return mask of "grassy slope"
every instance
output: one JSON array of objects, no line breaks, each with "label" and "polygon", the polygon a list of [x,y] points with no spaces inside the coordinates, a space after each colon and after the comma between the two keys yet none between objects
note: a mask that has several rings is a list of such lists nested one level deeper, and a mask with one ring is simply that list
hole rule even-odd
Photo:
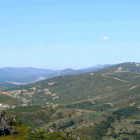
[{"label": "grassy slope", "polygon": [[[39,106],[32,106],[28,107],[19,107],[14,109],[8,110],[7,111],[8,114],[13,114],[17,115],[21,118],[22,122],[28,125],[38,128],[42,126],[43,124],[40,122],[44,122],[44,126],[47,127],[45,128],[52,127],[55,123],[55,129],[60,129],[58,128],[64,129],[68,131],[72,130],[73,132],[78,134],[81,137],[83,137],[91,139],[96,140],[97,136],[102,136],[98,139],[108,140],[112,140],[116,139],[113,135],[114,133],[117,135],[117,139],[118,139],[127,138],[134,140],[138,140],[136,138],[140,132],[140,128],[139,124],[135,124],[136,120],[140,122],[139,115],[140,117],[140,111],[138,108],[134,107],[126,107],[117,108],[117,107],[101,111],[97,111],[78,109],[62,109],[56,108],[58,109],[53,110],[49,108],[43,108]],[[111,122],[110,125],[106,125],[107,119],[110,116],[114,118],[114,121]],[[70,125],[69,126],[70,121],[74,121],[74,124]],[[18,137],[17,136],[14,138],[21,138],[20,133]],[[45,118],[49,118],[47,122],[45,122]],[[40,113],[44,111],[44,114]],[[105,132],[103,131],[106,130]]]},{"label": "grassy slope", "polygon": [[20,106],[22,107],[17,107],[13,109],[9,109],[7,110],[7,114],[9,114],[9,116],[13,115],[13,114],[17,116],[21,119],[23,124],[25,124],[29,126],[35,127],[39,127],[42,126],[50,121],[50,117],[55,111],[55,109],[45,108],[40,107],[42,106],[22,106],[24,107]]},{"label": "grassy slope", "polygon": [[[86,124],[90,125],[92,121],[92,125],[94,122],[98,122],[101,118],[101,121],[104,117],[101,115],[106,114],[105,112],[97,111],[86,110],[80,109],[70,109],[62,108],[64,109],[58,108],[46,108],[48,107],[43,108],[40,106],[30,106],[26,107],[17,107],[13,109],[10,109],[6,111],[9,116],[13,115],[13,114],[19,117],[23,123],[29,126],[35,127],[37,128],[45,125],[47,127],[52,126],[55,122],[57,126],[57,130],[60,126],[63,126],[66,122],[70,122],[72,119],[75,123],[76,124],[72,127],[70,128],[72,129],[84,126],[84,124]],[[81,126],[79,126],[80,124],[81,122]]]},{"label": "grassy slope", "polygon": [[9,105],[12,105],[20,103],[20,101],[14,98],[10,97],[6,95],[0,94],[0,103],[5,103]]},{"label": "grassy slope", "polygon": [[[85,128],[77,129],[75,132],[80,135],[84,137],[86,137],[92,140],[100,139],[103,140],[121,140],[125,138],[127,138],[130,140],[139,140],[140,138],[139,134],[140,132],[140,125],[135,123],[140,123],[139,117],[140,115],[140,110],[134,107],[125,107],[127,108],[119,109],[116,112],[115,109],[112,113],[110,112],[105,118],[107,119],[101,120],[100,121],[100,122],[95,124],[94,126],[90,126]],[[108,121],[110,117],[114,119],[113,121],[111,120],[110,122]],[[118,116],[119,114],[119,118]]]},{"label": "grassy slope", "polygon": [[0,140],[25,140],[24,136],[26,135],[26,127],[14,126],[12,128],[19,131],[19,134],[16,135],[12,135],[0,137]]},{"label": "grassy slope", "polygon": [[[36,86],[36,95],[35,93],[32,97],[26,96],[25,97],[25,98],[30,99],[36,99],[34,100],[39,102],[37,103],[44,104],[47,102],[51,102],[61,104],[67,104],[85,100],[90,100],[92,99],[100,103],[110,103],[110,102],[116,105],[124,103],[130,104],[136,100],[136,99],[139,100],[139,86],[130,90],[129,89],[137,85],[139,85],[139,78],[140,74],[136,72],[140,72],[140,67],[136,66],[136,64],[126,63],[123,64],[120,64],[103,69],[96,72],[89,73],[77,75],[65,76],[61,76],[52,78],[38,82],[31,84],[19,87],[18,89],[26,89],[30,92],[32,92],[31,88]],[[52,99],[54,98],[50,95],[45,95],[44,89],[49,89],[49,91],[59,97],[58,99]],[[114,72],[117,71],[119,67],[122,67],[123,72]],[[55,84],[49,85],[49,83],[53,83]],[[37,90],[41,90],[38,93]],[[120,80],[125,80],[123,81]]]},{"label": "grassy slope", "polygon": [[[55,108],[57,109],[47,108],[43,108],[40,106],[31,106],[27,107],[19,107],[5,111],[8,113],[6,114],[13,115],[11,114],[17,115],[20,119],[21,117],[22,122],[27,125],[38,128],[42,126],[45,126],[46,128],[51,127],[55,124],[55,129],[60,129],[58,128],[65,129],[68,131],[72,130],[74,132],[81,136],[81,137],[94,138],[95,135],[94,134],[96,131],[95,123],[102,123],[102,121],[106,121],[106,118],[114,112],[119,110],[123,108],[111,108],[100,111],[96,111],[79,109],[63,109]],[[125,126],[122,127],[124,128],[123,133],[126,125],[128,127],[129,125],[130,132],[133,131],[135,126],[131,124],[131,121],[134,121],[139,120],[138,117],[140,114],[137,112],[136,114],[133,110],[132,111],[125,110],[127,111],[121,111],[126,113],[121,114],[121,116],[123,121],[119,122],[117,120],[113,123],[112,124],[113,127],[115,127],[115,133],[118,133],[118,129],[121,129],[122,125],[124,125],[124,119],[123,115],[128,115],[125,122]],[[111,132],[110,128],[108,128],[108,132],[106,136],[103,138],[110,139],[111,137],[112,136],[108,136]],[[69,124],[72,119],[74,122],[74,124],[70,126]],[[119,137],[123,137],[122,135]],[[132,117],[131,115],[132,113]],[[135,120],[134,118],[135,116]],[[46,120],[47,118],[47,122]],[[87,134],[88,132],[88,136]]]},{"label": "grassy slope", "polygon": [[17,87],[17,85],[10,83],[0,83],[0,91],[8,90],[8,89]]}]

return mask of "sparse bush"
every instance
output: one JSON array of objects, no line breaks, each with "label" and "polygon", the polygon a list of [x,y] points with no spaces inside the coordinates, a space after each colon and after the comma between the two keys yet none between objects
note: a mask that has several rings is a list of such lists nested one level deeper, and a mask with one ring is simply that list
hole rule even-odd
[{"label": "sparse bush", "polygon": [[73,120],[72,119],[69,123],[69,126],[71,126],[75,124]]},{"label": "sparse bush", "polygon": [[54,122],[52,126],[54,128],[56,128],[56,124]]},{"label": "sparse bush", "polygon": [[110,136],[114,137],[112,138],[117,138],[119,136],[117,134],[113,132],[113,133],[110,134]]},{"label": "sparse bush", "polygon": [[121,140],[129,140],[129,138],[124,138]]},{"label": "sparse bush", "polygon": [[124,129],[122,128],[121,127],[119,131],[122,131]]}]

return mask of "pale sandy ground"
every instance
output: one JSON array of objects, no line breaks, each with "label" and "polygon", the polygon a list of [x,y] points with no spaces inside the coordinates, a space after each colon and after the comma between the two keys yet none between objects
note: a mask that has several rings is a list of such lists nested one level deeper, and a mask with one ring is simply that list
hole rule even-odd
[{"label": "pale sandy ground", "polygon": [[135,103],[135,102],[131,104],[128,106],[133,106]]},{"label": "pale sandy ground", "polygon": [[112,107],[113,107],[115,106],[111,103],[106,103],[104,104],[108,104]]},{"label": "pale sandy ground", "polygon": [[139,64],[135,63],[136,66],[139,67]]},{"label": "pale sandy ground", "polygon": [[48,85],[53,85],[57,82],[51,82],[53,83],[48,83]]},{"label": "pale sandy ground", "polygon": [[131,90],[139,86],[140,86],[140,85],[135,85],[137,86],[134,86],[127,90]]}]

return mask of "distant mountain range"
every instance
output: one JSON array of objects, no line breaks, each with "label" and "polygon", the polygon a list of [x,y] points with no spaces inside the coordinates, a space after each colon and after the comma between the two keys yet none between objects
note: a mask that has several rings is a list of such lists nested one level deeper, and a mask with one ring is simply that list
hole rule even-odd
[{"label": "distant mountain range", "polygon": [[[67,75],[59,76],[51,78],[37,82],[21,86],[14,88],[15,95],[17,95],[25,98],[34,102],[45,104],[48,102],[59,104],[78,103],[76,102],[87,101],[93,100],[95,104],[96,103],[105,104],[109,104],[117,106],[125,104],[132,105],[134,102],[137,107],[140,107],[140,63],[133,63],[129,62],[131,63],[124,63],[111,66],[97,71],[93,71],[91,68],[92,72],[85,73],[73,75]],[[69,74],[72,71],[68,69]],[[11,91],[11,96],[13,93],[13,91]],[[21,91],[21,93],[18,92]]]},{"label": "distant mountain range", "polygon": [[[33,83],[15,87],[12,90],[14,91],[9,91],[7,94],[13,95],[14,92],[15,96],[20,96],[27,99],[32,101],[32,103],[36,103],[36,101],[39,103],[46,104],[46,102],[50,102],[60,104],[65,104],[91,100],[91,99],[100,104],[110,103],[116,106],[120,105],[121,104],[123,105],[124,103],[130,105],[128,104],[136,103],[137,106],[140,107],[140,63],[133,63],[129,62],[131,63],[124,63],[115,65],[101,69],[101,66],[98,71],[94,71],[95,69],[90,68],[92,69],[77,70],[65,69],[67,70],[60,71],[61,76],[50,78]],[[76,74],[78,73],[82,72],[81,73],[83,74]],[[84,72],[88,72],[86,73],[82,73]],[[100,67],[95,67],[98,68]],[[72,74],[74,75],[69,75]]]},{"label": "distant mountain range", "polygon": [[30,67],[24,68],[14,68],[12,67],[0,68],[0,83],[8,83],[21,84],[30,83],[46,79],[57,76],[66,75],[70,75],[84,73],[99,70],[103,68],[105,68],[111,66],[110,64],[105,64],[107,65],[97,65],[93,67],[81,69],[80,70],[76,70],[69,68],[62,70],[54,70],[48,69],[34,68]]}]

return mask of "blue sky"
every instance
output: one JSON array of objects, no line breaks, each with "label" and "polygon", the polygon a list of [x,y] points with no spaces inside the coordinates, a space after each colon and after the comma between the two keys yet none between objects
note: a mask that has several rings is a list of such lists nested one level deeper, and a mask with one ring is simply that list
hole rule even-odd
[{"label": "blue sky", "polygon": [[113,64],[125,62],[140,62],[140,17],[140,0],[116,0],[118,1],[110,0],[67,0],[69,1],[63,0],[22,0],[22,2],[18,0],[6,0],[1,2],[0,7],[0,61],[1,59],[0,67],[30,67],[58,69],[71,68],[78,69],[93,66],[97,64]]}]

